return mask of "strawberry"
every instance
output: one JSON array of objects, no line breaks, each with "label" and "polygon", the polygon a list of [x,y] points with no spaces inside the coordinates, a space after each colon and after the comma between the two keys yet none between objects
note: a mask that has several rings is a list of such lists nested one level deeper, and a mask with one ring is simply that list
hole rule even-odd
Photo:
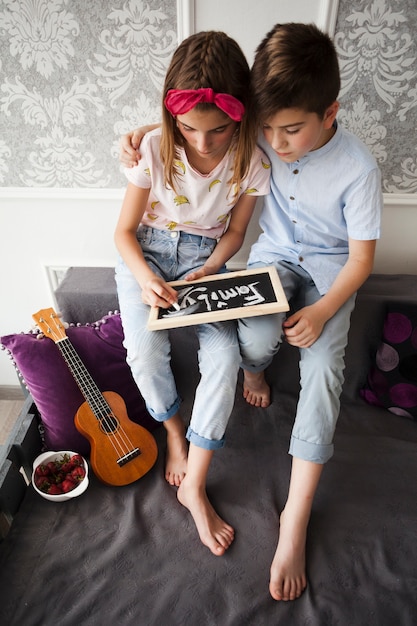
[{"label": "strawberry", "polygon": [[58,495],[63,493],[61,488],[57,485],[55,484],[51,484],[47,491],[48,494],[53,495]]},{"label": "strawberry", "polygon": [[57,466],[55,461],[49,461],[46,466],[49,472],[51,473],[55,473],[57,469]]},{"label": "strawberry", "polygon": [[70,461],[66,461],[61,465],[60,470],[61,471],[65,474],[69,473],[74,468],[74,464]]},{"label": "strawberry", "polygon": [[75,480],[79,482],[81,482],[84,478],[86,473],[84,467],[78,466],[71,471],[71,477]]},{"label": "strawberry", "polygon": [[66,493],[72,490],[76,487],[76,483],[72,480],[69,478],[65,478],[60,485],[61,489],[63,493]]},{"label": "strawberry", "polygon": [[72,455],[71,462],[75,465],[83,466],[84,465],[84,461],[82,456],[78,454]]},{"label": "strawberry", "polygon": [[42,491],[47,492],[47,491],[51,484],[44,476],[40,476],[36,477],[35,475],[35,483],[36,487]]},{"label": "strawberry", "polygon": [[35,476],[38,477],[45,477],[50,475],[50,471],[49,470],[45,465],[41,464],[35,468]]}]

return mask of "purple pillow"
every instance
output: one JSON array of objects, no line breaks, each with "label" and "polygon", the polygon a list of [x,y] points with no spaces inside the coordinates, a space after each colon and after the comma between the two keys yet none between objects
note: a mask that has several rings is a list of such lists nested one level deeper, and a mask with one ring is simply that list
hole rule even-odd
[{"label": "purple pillow", "polygon": [[370,404],[383,407],[395,414],[417,420],[417,305],[397,304],[388,304],[384,323],[382,340],[377,350],[375,361],[368,374],[367,383],[360,393],[364,400]]},{"label": "purple pillow", "polygon": [[[39,332],[8,335],[0,338],[0,343],[10,354],[39,411],[44,429],[44,442],[47,449],[56,450],[72,450],[87,456],[90,450],[89,441],[77,431],[74,422],[74,416],[80,406],[85,400],[61,354],[60,350],[53,340],[45,337],[38,338]],[[123,331],[119,314],[105,316],[102,320],[90,325],[70,326],[65,333],[96,384],[101,391],[115,391],[125,400],[128,415],[130,419],[151,431],[158,425],[147,412],[143,399],[134,381],[129,367],[126,362],[126,352],[123,346]]]}]

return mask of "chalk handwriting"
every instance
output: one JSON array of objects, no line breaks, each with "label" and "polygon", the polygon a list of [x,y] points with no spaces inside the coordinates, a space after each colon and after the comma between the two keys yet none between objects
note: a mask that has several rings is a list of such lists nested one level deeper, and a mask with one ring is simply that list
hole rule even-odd
[{"label": "chalk handwriting", "polygon": [[230,308],[235,308],[243,306],[256,305],[264,303],[267,300],[258,287],[260,281],[256,281],[248,284],[235,285],[227,288],[214,288],[208,285],[193,285],[180,289],[178,293],[178,303],[180,307],[180,311],[174,311],[171,309],[162,313],[163,318],[167,315],[173,315],[177,316],[199,312],[210,312]]}]

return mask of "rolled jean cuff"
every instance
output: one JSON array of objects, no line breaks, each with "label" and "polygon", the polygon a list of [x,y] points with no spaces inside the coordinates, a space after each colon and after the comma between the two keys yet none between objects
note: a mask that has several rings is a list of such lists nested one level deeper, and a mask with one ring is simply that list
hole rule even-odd
[{"label": "rolled jean cuff", "polygon": [[240,364],[241,369],[245,370],[251,373],[258,373],[264,371],[272,362],[273,358],[272,358],[268,360],[268,361],[261,365],[256,366],[254,365],[250,365],[242,360]]},{"label": "rolled jean cuff", "polygon": [[150,407],[146,406],[148,412],[155,420],[159,422],[163,422],[169,419],[178,412],[181,404],[181,399],[178,395],[176,400],[169,410],[165,413],[161,414],[155,413]]},{"label": "rolled jean cuff", "polygon": [[297,458],[307,461],[319,464],[324,464],[333,456],[334,450],[333,444],[316,444],[298,439],[292,436],[290,442],[289,454]]},{"label": "rolled jean cuff", "polygon": [[186,434],[188,441],[198,447],[208,450],[216,450],[221,448],[224,446],[225,440],[223,437],[221,440],[213,440],[205,438],[201,436],[196,433],[189,427]]}]

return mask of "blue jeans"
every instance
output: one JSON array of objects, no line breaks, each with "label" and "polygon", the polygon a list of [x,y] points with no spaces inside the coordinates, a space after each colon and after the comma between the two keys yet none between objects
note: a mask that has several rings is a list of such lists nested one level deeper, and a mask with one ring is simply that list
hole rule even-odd
[{"label": "blue jeans", "polygon": [[[127,361],[150,414],[158,421],[163,422],[177,413],[181,404],[170,363],[171,344],[168,330],[150,331],[146,328],[150,307],[142,302],[141,288],[123,260],[119,259],[116,269],[116,279],[120,310],[125,339],[124,344],[127,351]],[[199,342],[198,360],[201,378],[197,387],[187,437],[194,445],[207,449],[213,450],[224,446],[224,434],[234,402],[237,378],[240,362],[240,354],[234,321],[197,325],[187,330],[196,332]],[[193,270],[203,265],[216,246],[216,240],[186,233],[166,231],[140,226],[137,237],[149,265],[156,274],[168,281],[181,279]]]},{"label": "blue jeans", "polygon": [[[295,457],[321,464],[326,462],[333,454],[333,439],[340,408],[340,396],[344,379],[343,375],[345,350],[350,323],[350,316],[354,306],[356,295],[353,295],[326,323],[320,336],[310,348],[300,348],[300,379],[301,387],[295,420],[292,432],[289,452]],[[242,357],[242,368],[252,372],[262,372],[271,362],[273,357],[279,350],[283,338],[282,324],[288,313],[282,313],[244,319],[238,321],[238,333]],[[276,262],[276,266],[285,294],[294,311],[312,304],[321,297],[309,274],[299,266],[284,262]],[[250,267],[259,267],[263,264],[257,263]]]}]

